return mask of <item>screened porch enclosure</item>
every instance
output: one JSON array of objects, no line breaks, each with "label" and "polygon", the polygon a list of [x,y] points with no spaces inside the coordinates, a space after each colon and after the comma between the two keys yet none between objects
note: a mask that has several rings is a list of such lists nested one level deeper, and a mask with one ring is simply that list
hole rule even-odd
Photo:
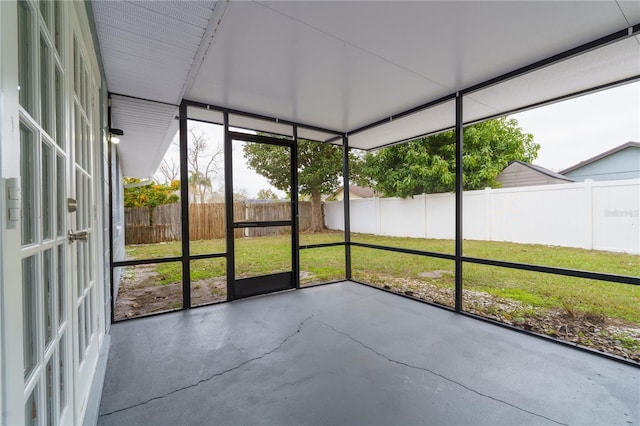
[{"label": "screened porch enclosure", "polygon": [[[601,356],[603,352],[578,330],[569,331],[577,317],[599,330],[608,322],[619,328],[621,350],[606,355],[637,367],[640,348],[633,305],[640,302],[640,249],[617,257],[601,251],[590,254],[565,252],[552,247],[538,247],[478,242],[465,226],[475,201],[465,198],[465,183],[474,172],[465,163],[465,132],[486,121],[640,82],[640,10],[634,2],[305,2],[201,2],[152,4],[93,2],[93,11],[109,89],[111,127],[124,130],[122,142],[111,157],[111,273],[112,321],[175,311],[320,284],[344,285],[357,283],[437,306],[456,313],[573,346]],[[341,205],[328,207],[338,211],[333,232],[306,233],[308,192],[303,190],[303,143],[339,150],[339,182],[345,189],[356,181],[356,160],[379,150],[452,131],[454,156],[448,163],[454,183],[445,202],[443,194],[426,194],[405,203],[440,204],[441,220],[431,237],[409,239],[361,232],[354,211],[368,207],[351,201],[346,190]],[[156,252],[125,243],[120,182],[123,177],[152,178],[176,135],[179,187],[171,238]],[[247,155],[246,146],[265,146],[287,171],[279,214],[247,214],[264,210],[238,198],[238,165]],[[216,236],[195,238],[199,214],[212,223],[213,194],[207,203],[191,182],[196,175],[189,159],[194,145],[192,129],[198,126],[216,129],[218,158]],[[142,312],[130,307],[145,303],[132,297],[120,312],[119,299],[136,277],[146,278],[150,290],[168,283],[174,290],[156,308]],[[535,229],[516,208],[517,203],[493,197],[512,213],[501,225]],[[531,321],[550,312],[555,319],[553,327]],[[630,210],[638,207],[640,200],[630,197]],[[378,229],[384,229],[384,217],[376,216]],[[150,42],[158,55],[145,53]],[[568,234],[558,232],[559,247]],[[597,300],[600,293],[608,295],[605,303]],[[630,220],[629,234],[639,226]],[[582,222],[568,220],[566,227]]]},{"label": "screened porch enclosure", "polygon": [[[608,56],[630,42],[630,33],[618,32],[503,76],[438,99],[346,133],[284,119],[191,100],[183,100],[178,108],[179,152],[180,203],[170,207],[179,213],[172,226],[174,237],[156,253],[131,244],[125,254],[114,259],[113,321],[216,303],[316,284],[352,280],[464,313],[544,335],[586,348],[603,349],[582,333],[579,323],[604,323],[609,317],[623,329],[639,296],[634,266],[640,266],[637,256],[611,258],[612,265],[621,262],[630,267],[609,269],[604,253],[597,265],[561,260],[566,254],[554,249],[540,250],[540,257],[505,255],[502,245],[481,246],[475,241],[465,242],[464,224],[472,210],[465,210],[462,187],[465,175],[463,136],[466,128],[496,117],[478,109],[478,99],[483,105],[498,101],[497,116],[543,106],[548,102],[532,91],[516,102],[499,98],[503,85],[529,87],[534,81],[546,79],[557,94],[554,102],[635,83],[637,75],[614,72],[621,79],[604,83],[601,71],[584,76],[587,82],[597,85],[567,93],[566,78],[575,70],[577,58],[589,64],[585,57]],[[354,223],[350,212],[363,204],[350,201],[347,193],[336,213],[343,218],[333,232],[307,233],[309,213],[299,181],[304,171],[304,144],[315,144],[318,149],[329,145],[339,154],[334,162],[342,183],[357,180],[350,169],[352,162],[369,152],[446,131],[456,132],[456,157],[449,166],[455,171],[455,188],[438,228],[449,228],[455,237],[432,237],[412,241],[361,234],[359,221]],[[251,206],[238,198],[235,174],[247,152],[244,145],[267,147],[288,176],[282,189],[289,197],[278,214],[257,205]],[[193,204],[201,195],[188,183],[194,174],[190,156],[193,151],[193,129],[198,126],[213,127],[219,136],[213,150],[219,158],[216,226],[221,230],[207,242],[201,239],[197,224],[213,220],[206,204]],[[638,353],[626,339],[636,340],[633,327],[619,335],[620,343],[630,346],[611,354],[637,363]],[[112,120],[118,120],[117,106],[140,101],[124,94],[111,93]],[[614,314],[595,298],[583,298],[582,293],[606,294],[607,300],[617,300]],[[128,288],[137,285],[135,276],[144,282],[133,297],[125,297]],[[560,300],[555,308],[542,300],[549,295]],[[560,316],[551,329],[544,317]],[[507,252],[529,251],[526,246],[513,246]],[[414,214],[408,199],[404,213],[408,218]],[[514,213],[512,221],[517,224],[521,213]],[[557,69],[558,74],[549,75],[549,68]]]}]

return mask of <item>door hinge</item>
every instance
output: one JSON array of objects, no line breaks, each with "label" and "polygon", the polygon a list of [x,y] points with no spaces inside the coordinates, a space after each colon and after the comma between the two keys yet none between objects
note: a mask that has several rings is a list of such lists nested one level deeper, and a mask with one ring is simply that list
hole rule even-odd
[{"label": "door hinge", "polygon": [[6,212],[7,216],[7,229],[17,229],[21,218],[21,191],[18,178],[6,178],[5,181]]}]

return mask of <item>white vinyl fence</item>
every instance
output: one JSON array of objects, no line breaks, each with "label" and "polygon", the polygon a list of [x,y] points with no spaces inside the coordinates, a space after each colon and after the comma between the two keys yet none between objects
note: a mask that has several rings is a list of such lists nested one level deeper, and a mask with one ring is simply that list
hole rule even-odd
[{"label": "white vinyl fence", "polygon": [[[640,254],[640,179],[576,183],[471,191],[466,191],[463,196],[463,235],[465,239],[541,244]],[[393,198],[370,198],[350,201],[351,232],[393,236],[441,239],[455,239],[455,198],[453,193],[441,194],[424,194],[407,199]],[[330,229],[344,229],[343,201],[324,203],[325,225]]]}]

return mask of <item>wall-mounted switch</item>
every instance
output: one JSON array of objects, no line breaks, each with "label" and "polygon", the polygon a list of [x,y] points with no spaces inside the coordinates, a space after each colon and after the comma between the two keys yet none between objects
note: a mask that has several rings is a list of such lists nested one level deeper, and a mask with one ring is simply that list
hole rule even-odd
[{"label": "wall-mounted switch", "polygon": [[19,178],[5,178],[5,184],[7,223],[7,229],[17,229],[20,221],[21,213],[21,207],[20,202],[21,194],[19,182]]}]

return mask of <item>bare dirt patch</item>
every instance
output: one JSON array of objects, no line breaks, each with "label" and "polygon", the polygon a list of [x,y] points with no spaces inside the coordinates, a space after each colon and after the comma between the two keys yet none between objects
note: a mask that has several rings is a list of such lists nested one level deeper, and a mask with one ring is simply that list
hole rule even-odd
[{"label": "bare dirt patch", "polygon": [[[153,265],[142,265],[136,267],[134,272],[130,269],[126,270],[120,282],[114,313],[115,321],[173,310],[182,308],[182,283],[163,284]],[[191,285],[191,300],[192,306],[214,303],[226,300],[226,282],[224,278],[213,278],[205,280],[193,281]]]}]

